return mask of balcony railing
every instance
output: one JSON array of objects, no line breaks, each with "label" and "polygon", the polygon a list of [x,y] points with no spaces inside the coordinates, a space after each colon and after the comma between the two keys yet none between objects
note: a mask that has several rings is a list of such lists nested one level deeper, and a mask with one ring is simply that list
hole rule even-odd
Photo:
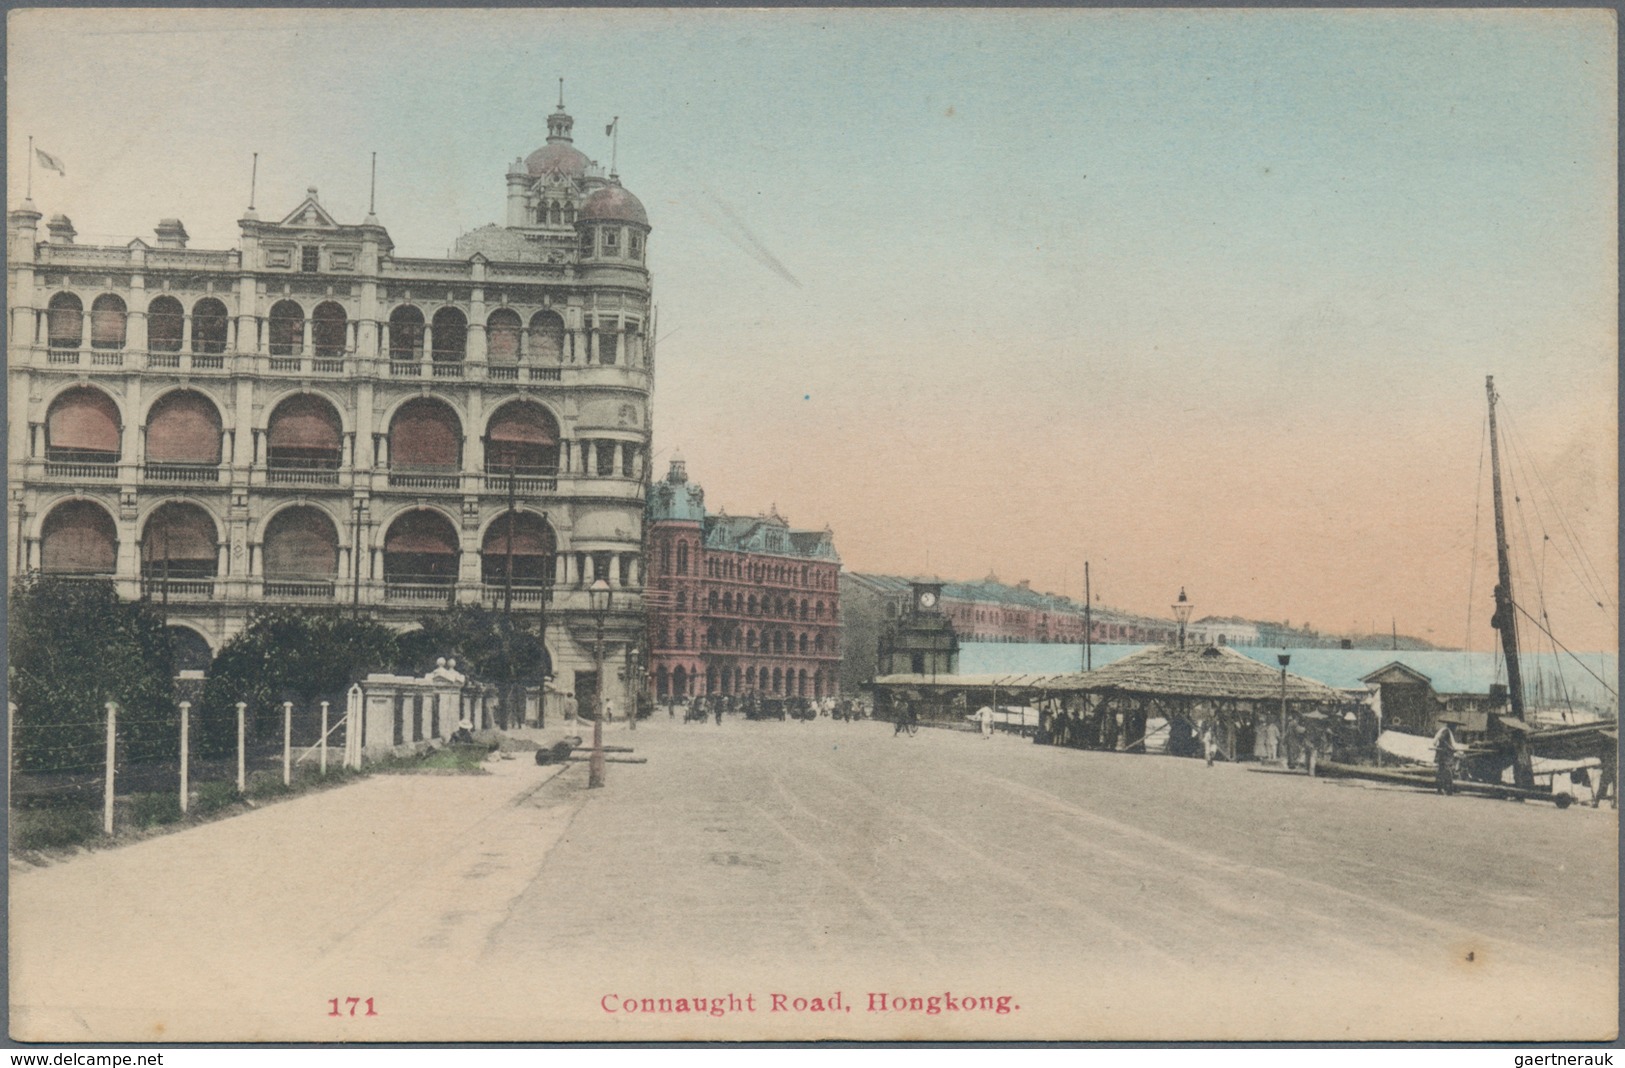
[{"label": "balcony railing", "polygon": [[154,369],[165,369],[180,368],[182,359],[180,352],[149,352],[147,358],[147,367]]},{"label": "balcony railing", "polygon": [[267,599],[313,601],[330,601],[334,599],[335,585],[334,581],[308,580],[288,580],[267,578],[264,583],[264,595]]},{"label": "balcony railing", "polygon": [[450,603],[455,595],[455,585],[451,583],[433,584],[386,581],[385,588],[385,597],[387,601],[410,603]]},{"label": "balcony railing", "polygon": [[122,366],[124,362],[124,352],[116,351],[91,351],[91,366]]},{"label": "balcony railing", "polygon": [[55,365],[77,365],[79,361],[79,349],[71,348],[52,346],[48,351],[48,363]]},{"label": "balcony railing", "polygon": [[421,363],[416,361],[392,360],[390,362],[390,374],[395,377],[422,377]]},{"label": "balcony railing", "polygon": [[48,457],[45,464],[45,475],[50,478],[97,479],[115,479],[118,473],[118,464],[113,461],[89,461],[66,459],[52,459]]},{"label": "balcony railing", "polygon": [[155,600],[168,599],[213,599],[215,582],[214,578],[172,578],[168,579],[149,577],[143,580],[148,596]]},{"label": "balcony railing", "polygon": [[308,466],[274,462],[266,468],[266,480],[268,484],[285,485],[337,485],[339,481],[339,471],[336,465],[329,467]]},{"label": "balcony railing", "polygon": [[[511,591],[512,604],[535,608],[551,600],[551,588],[535,585],[520,585],[517,580]],[[485,604],[490,607],[501,607],[505,598],[506,589],[501,581],[487,581],[484,585],[483,595]]]},{"label": "balcony railing", "polygon": [[452,469],[408,468],[391,467],[388,476],[388,482],[391,487],[422,489],[455,490],[461,487],[461,473]]},{"label": "balcony railing", "polygon": [[143,475],[147,480],[180,483],[217,483],[220,479],[219,464],[177,463],[156,462],[144,464]]},{"label": "balcony railing", "polygon": [[432,364],[433,370],[433,377],[440,378],[464,378],[464,367],[461,362],[445,361],[437,361]]}]

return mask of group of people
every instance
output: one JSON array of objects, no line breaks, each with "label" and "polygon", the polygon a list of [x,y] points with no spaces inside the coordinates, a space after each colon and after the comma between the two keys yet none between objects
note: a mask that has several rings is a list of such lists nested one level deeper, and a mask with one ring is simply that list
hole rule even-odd
[{"label": "group of people", "polygon": [[668,717],[676,718],[681,708],[683,722],[702,721],[710,717],[720,726],[724,714],[741,714],[749,719],[772,718],[814,719],[822,717],[851,721],[863,718],[862,706],[852,699],[831,697],[815,698],[792,697],[782,698],[764,698],[754,692],[741,695],[697,695],[667,701]]}]

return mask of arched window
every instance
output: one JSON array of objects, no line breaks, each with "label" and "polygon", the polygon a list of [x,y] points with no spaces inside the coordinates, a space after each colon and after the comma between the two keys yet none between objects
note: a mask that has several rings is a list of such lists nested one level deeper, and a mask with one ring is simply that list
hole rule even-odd
[{"label": "arched window", "polygon": [[327,400],[312,394],[301,394],[287,398],[274,409],[268,421],[267,438],[267,463],[272,470],[336,470],[342,461],[342,425],[336,410]]},{"label": "arched window", "polygon": [[678,628],[675,633],[675,646],[680,649],[686,648],[686,631],[682,628]]},{"label": "arched window", "polygon": [[148,414],[146,441],[146,459],[149,463],[217,466],[221,460],[222,420],[214,404],[204,395],[196,391],[178,390],[164,396],[154,403]]},{"label": "arched window", "polygon": [[115,571],[117,555],[116,525],[107,511],[96,503],[86,500],[73,500],[59,505],[46,516],[41,531],[40,563],[42,571],[49,574],[95,574],[110,575]]},{"label": "arched window", "polygon": [[527,512],[501,514],[489,527],[482,543],[482,579],[489,585],[507,585],[511,573],[511,584],[516,587],[551,586],[554,579],[556,539],[551,527],[543,518]]},{"label": "arched window", "polygon": [[120,457],[121,423],[117,407],[108,395],[93,387],[76,387],[65,391],[55,399],[48,410],[46,420],[46,458],[51,461],[115,464]]},{"label": "arched window", "polygon": [[432,358],[436,361],[458,362],[465,359],[467,342],[467,318],[461,311],[452,307],[444,307],[435,313],[432,324],[433,351]]},{"label": "arched window", "polygon": [[487,430],[485,468],[487,473],[500,474],[512,471],[518,475],[549,476],[557,474],[559,455],[557,422],[549,411],[540,405],[526,401],[515,401],[500,407],[490,419]]},{"label": "arched window", "polygon": [[746,651],[753,652],[757,650],[758,642],[758,637],[756,631],[752,629],[746,631]]},{"label": "arched window", "polygon": [[688,544],[685,542],[679,542],[677,548],[677,573],[685,576],[688,572]]},{"label": "arched window", "polygon": [[114,350],[123,348],[126,340],[127,313],[125,302],[115,294],[102,294],[93,302],[91,312],[91,339],[93,349]]},{"label": "arched window", "polygon": [[676,605],[677,611],[682,612],[686,611],[688,606],[687,601],[687,590],[679,590],[677,594]]},{"label": "arched window", "polygon": [[780,653],[784,652],[784,637],[782,632],[776,631],[773,634],[773,652]]},{"label": "arched window", "polygon": [[722,608],[725,613],[730,614],[734,613],[734,599],[731,592],[724,592],[722,599]]},{"label": "arched window", "polygon": [[688,675],[682,666],[676,666],[672,672],[672,686],[674,695],[680,697],[687,696]]},{"label": "arched window", "polygon": [[338,359],[343,357],[348,347],[348,328],[347,315],[343,307],[335,302],[328,301],[318,305],[312,313],[312,344],[314,357],[326,359]]},{"label": "arched window", "polygon": [[263,567],[266,580],[296,581],[329,580],[338,574],[339,540],[336,525],[324,511],[310,506],[297,506],[281,510],[267,522],[263,537]]},{"label": "arched window", "polygon": [[282,300],[271,307],[269,318],[269,353],[273,356],[297,356],[302,354],[304,341],[304,311],[296,301]]},{"label": "arched window", "polygon": [[822,655],[825,650],[824,635],[820,633],[815,636],[814,643],[815,654]]},{"label": "arched window", "polygon": [[148,350],[154,352],[181,352],[183,339],[184,309],[178,300],[170,296],[159,296],[150,302],[147,313],[148,333]]},{"label": "arched window", "polygon": [[192,353],[197,354],[221,354],[226,351],[228,336],[228,313],[225,305],[220,300],[211,297],[199,300],[193,307]]},{"label": "arched window", "polygon": [[748,604],[747,613],[753,616],[757,614],[757,600],[756,595],[752,594],[748,596],[747,606]]},{"label": "arched window", "polygon": [[416,361],[422,358],[425,321],[421,310],[411,305],[403,305],[393,310],[389,322],[389,356],[392,361]]},{"label": "arched window", "polygon": [[809,645],[808,636],[803,632],[799,638],[799,652],[803,655],[807,654],[809,650]]},{"label": "arched window", "polygon": [[719,599],[718,592],[714,589],[708,592],[707,603],[707,607],[708,611],[715,612],[718,608]]},{"label": "arched window", "polygon": [[529,329],[530,335],[528,348],[531,361],[557,363],[563,360],[565,331],[563,320],[558,314],[550,311],[537,312],[531,319]]},{"label": "arched window", "polygon": [[771,686],[772,692],[776,694],[782,692],[783,684],[783,674],[782,669],[775,667],[772,672],[772,682]]},{"label": "arched window", "polygon": [[197,505],[175,502],[162,505],[147,519],[142,536],[142,573],[151,578],[193,579],[214,577],[217,573],[218,547],[216,526],[208,514]]},{"label": "arched window", "polygon": [[521,321],[518,314],[508,309],[497,309],[488,318],[486,327],[487,335],[487,356],[492,363],[511,363],[519,360]]},{"label": "arched window", "polygon": [[460,424],[452,409],[441,401],[425,397],[409,401],[396,411],[390,425],[389,440],[391,468],[436,471],[461,471],[462,436]]},{"label": "arched window", "polygon": [[713,649],[717,647],[718,633],[714,625],[708,627],[706,631],[705,646],[708,649]]},{"label": "arched window", "polygon": [[669,574],[671,571],[671,547],[669,542],[664,542],[661,546],[661,570],[663,574]]},{"label": "arched window", "polygon": [[452,585],[457,577],[459,553],[457,533],[450,520],[438,512],[428,509],[417,509],[403,514],[391,524],[386,534],[384,556],[385,582],[419,584]]},{"label": "arched window", "polygon": [[806,621],[809,617],[809,604],[807,599],[803,598],[800,602],[799,609],[799,615],[800,619]]},{"label": "arched window", "polygon": [[167,629],[172,641],[173,659],[173,666],[176,672],[190,670],[206,671],[210,666],[214,658],[214,654],[206,639],[196,631],[188,627],[171,625]]},{"label": "arched window", "polygon": [[49,303],[47,317],[48,343],[51,348],[77,349],[81,345],[83,337],[83,307],[79,298],[73,293],[59,292],[52,297]]}]

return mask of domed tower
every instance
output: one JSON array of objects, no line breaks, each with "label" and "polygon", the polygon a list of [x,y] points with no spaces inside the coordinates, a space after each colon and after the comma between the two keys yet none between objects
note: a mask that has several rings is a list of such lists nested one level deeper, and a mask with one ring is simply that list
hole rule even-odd
[{"label": "domed tower", "polygon": [[643,264],[646,256],[647,236],[651,230],[646,212],[638,198],[621,186],[618,179],[612,176],[585,197],[581,203],[576,222],[582,260],[609,263]]},{"label": "domed tower", "polygon": [[580,201],[587,191],[586,181],[601,176],[601,169],[572,143],[573,118],[565,111],[561,82],[559,106],[547,119],[548,135],[545,144],[521,160],[516,160],[507,175],[508,197],[507,226],[515,228],[537,228],[567,231],[575,222]]}]

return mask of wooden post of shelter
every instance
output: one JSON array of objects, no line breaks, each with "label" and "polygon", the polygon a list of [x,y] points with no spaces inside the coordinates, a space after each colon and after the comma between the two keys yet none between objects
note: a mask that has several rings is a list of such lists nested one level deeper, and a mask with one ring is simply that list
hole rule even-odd
[{"label": "wooden post of shelter", "polygon": [[328,750],[329,710],[329,701],[323,699],[320,703],[321,713],[321,731],[319,764],[320,774],[325,777],[327,773]]}]

